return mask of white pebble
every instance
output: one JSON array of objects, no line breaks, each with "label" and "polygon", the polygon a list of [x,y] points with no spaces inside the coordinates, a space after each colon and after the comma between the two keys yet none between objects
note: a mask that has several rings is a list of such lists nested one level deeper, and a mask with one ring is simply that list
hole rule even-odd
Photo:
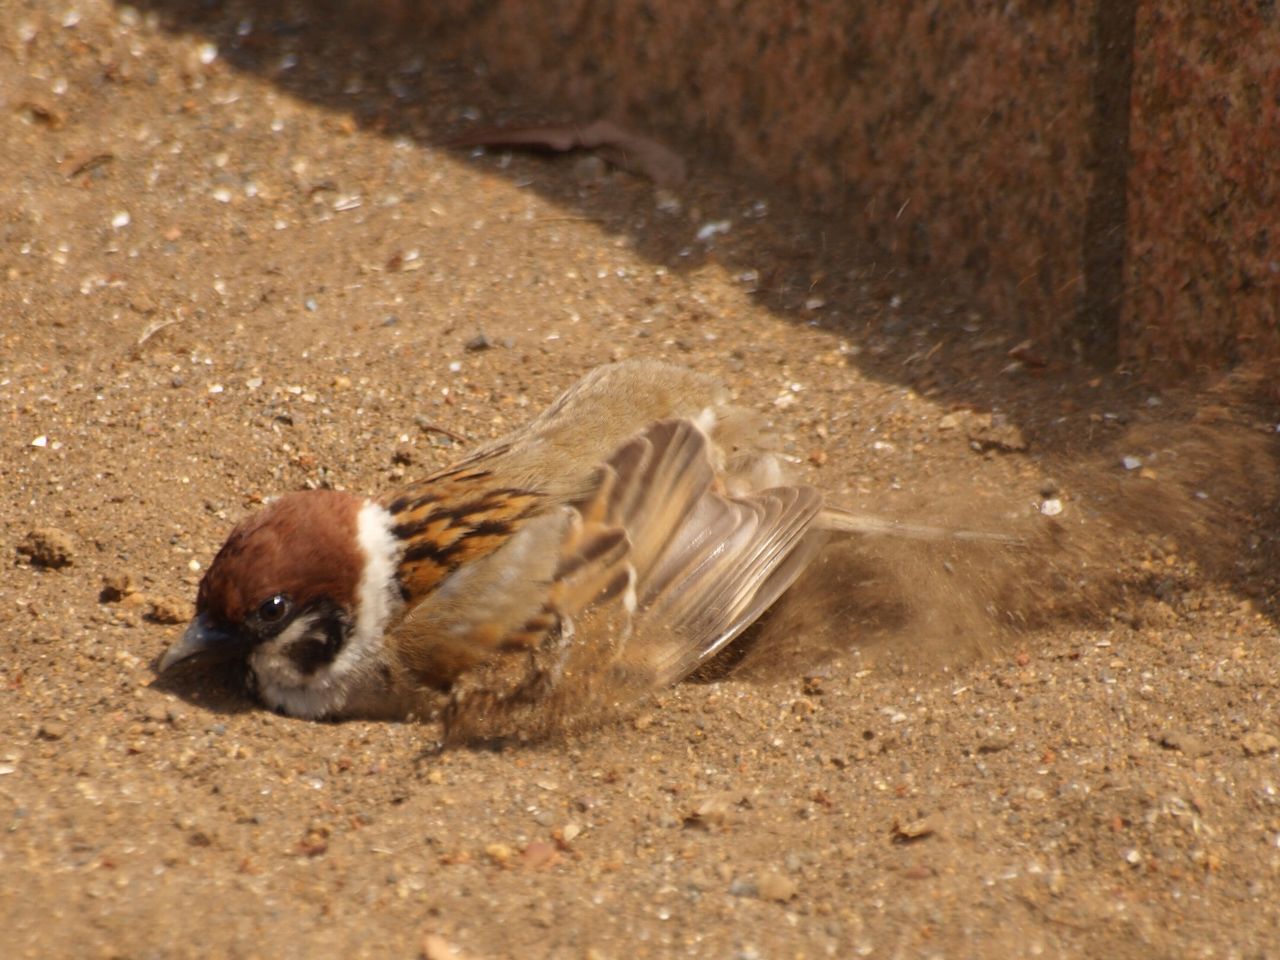
[{"label": "white pebble", "polygon": [[214,62],[218,56],[218,48],[216,44],[207,42],[202,44],[198,48],[198,57],[200,62],[206,66]]},{"label": "white pebble", "polygon": [[46,435],[39,435],[30,442],[31,447],[43,448],[48,445],[48,439]]},{"label": "white pebble", "polygon": [[710,221],[699,228],[696,234],[696,238],[700,241],[706,241],[719,234],[726,233],[731,229],[732,224],[730,220],[721,220],[717,221]]},{"label": "white pebble", "polygon": [[1124,456],[1121,461],[1125,470],[1134,470],[1139,468],[1143,465],[1143,461],[1139,457],[1133,456]]},{"label": "white pebble", "polygon": [[112,218],[111,224],[114,229],[119,230],[129,225],[131,221],[131,215],[126,211],[118,211]]},{"label": "white pebble", "polygon": [[1039,509],[1041,514],[1047,516],[1055,516],[1060,515],[1063,511],[1063,502],[1058,498],[1049,498],[1042,502]]}]

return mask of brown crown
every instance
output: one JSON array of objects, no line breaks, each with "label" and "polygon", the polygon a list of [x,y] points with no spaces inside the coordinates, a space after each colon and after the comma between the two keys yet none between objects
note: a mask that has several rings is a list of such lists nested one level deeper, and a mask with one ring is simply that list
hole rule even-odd
[{"label": "brown crown", "polygon": [[326,597],[349,610],[354,607],[364,560],[357,542],[357,515],[362,501],[351,494],[317,489],[285,495],[258,513],[243,520],[233,530],[200,583],[197,600],[198,613],[208,613],[214,620],[231,625],[239,624],[266,599],[278,593],[288,594],[299,608],[320,597]]}]

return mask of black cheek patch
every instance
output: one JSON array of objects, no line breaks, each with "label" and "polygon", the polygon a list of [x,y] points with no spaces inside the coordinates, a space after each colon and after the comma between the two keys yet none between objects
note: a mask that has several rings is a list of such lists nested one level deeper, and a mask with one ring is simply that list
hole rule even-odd
[{"label": "black cheek patch", "polygon": [[313,622],[305,635],[288,646],[284,652],[301,674],[308,676],[329,665],[337,658],[351,633],[352,624],[341,608],[325,599],[300,612],[299,616],[311,617]]}]

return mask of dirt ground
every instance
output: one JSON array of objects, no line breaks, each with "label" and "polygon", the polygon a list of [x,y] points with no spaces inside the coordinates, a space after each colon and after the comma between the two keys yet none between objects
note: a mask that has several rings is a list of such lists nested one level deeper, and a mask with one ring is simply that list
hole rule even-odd
[{"label": "dirt ground", "polygon": [[[0,920],[6,957],[944,957],[1269,957],[1280,942],[1280,638],[1277,634],[1277,411],[1248,403],[1249,385],[1222,378],[1197,393],[1076,366],[1070,344],[1020,343],[1019,318],[984,316],[940,278],[890,270],[834,223],[678,143],[691,178],[668,190],[584,156],[543,157],[432,146],[476,125],[546,118],[540,107],[491,90],[478,72],[390,39],[357,39],[282,6],[158,5],[0,0],[0,540],[7,569],[0,586]],[[662,356],[715,372],[775,422],[798,474],[840,502],[893,517],[1021,534],[1025,548],[887,542],[855,545],[832,561],[714,675],[661,694],[632,718],[568,740],[509,749],[436,751],[430,725],[298,722],[262,711],[227,683],[155,679],[153,663],[189,615],[198,578],[234,521],[272,494],[317,484],[380,492],[525,419],[593,364],[638,354]]]}]

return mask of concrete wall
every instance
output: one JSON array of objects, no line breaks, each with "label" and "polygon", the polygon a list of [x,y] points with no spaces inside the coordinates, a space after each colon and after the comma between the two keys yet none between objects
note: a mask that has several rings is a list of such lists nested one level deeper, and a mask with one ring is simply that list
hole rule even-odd
[{"label": "concrete wall", "polygon": [[989,309],[1017,316],[1031,334],[1102,361],[1135,359],[1159,371],[1210,370],[1242,360],[1280,359],[1280,19],[1272,2],[1107,0],[1078,4],[965,0],[754,0],[399,0],[401,15],[422,25],[438,54],[482,59],[495,74],[566,105],[570,114],[621,118],[644,129],[696,137],[727,164],[788,184],[804,198],[841,218],[848,229],[902,261],[968,284]]}]

